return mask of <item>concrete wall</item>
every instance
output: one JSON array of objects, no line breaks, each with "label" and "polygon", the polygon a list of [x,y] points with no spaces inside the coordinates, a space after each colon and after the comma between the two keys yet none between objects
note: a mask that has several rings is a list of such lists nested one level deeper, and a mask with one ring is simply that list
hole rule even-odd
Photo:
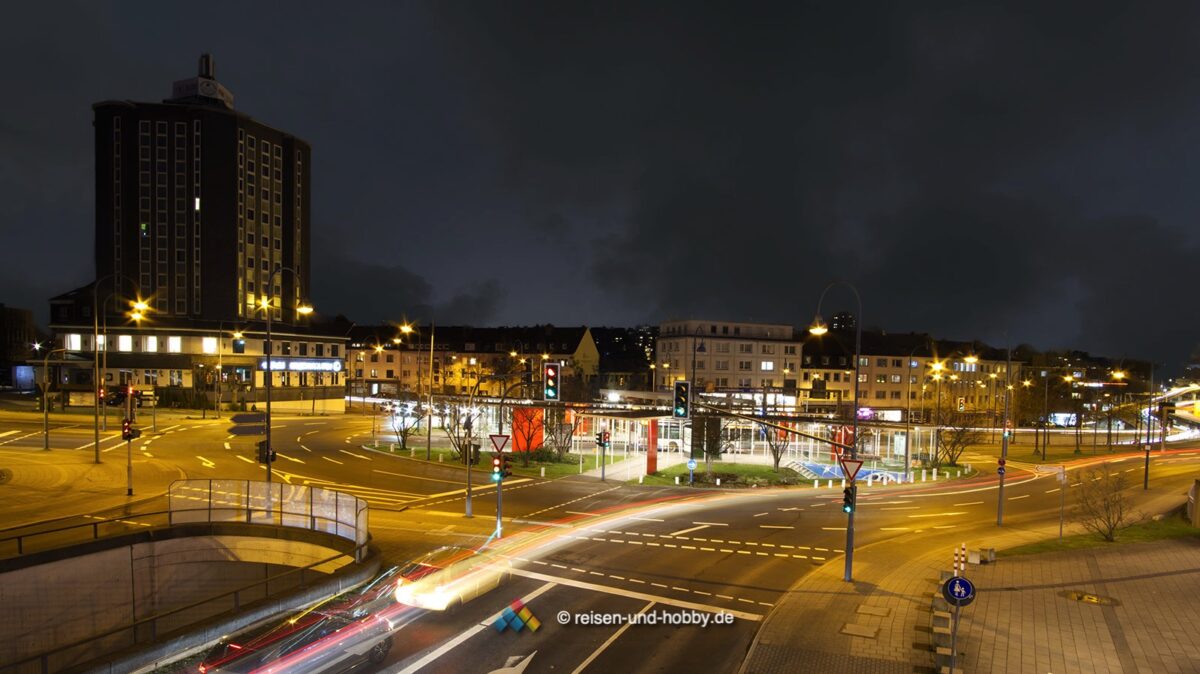
[{"label": "concrete wall", "polygon": [[[301,567],[337,555],[339,550],[304,541],[229,535],[209,535],[140,542],[13,570],[0,575],[0,604],[5,614],[0,624],[0,665],[46,651],[157,614],[253,583],[292,567]],[[158,626],[158,634],[234,607],[232,599],[209,603]],[[77,662],[93,658],[101,652],[130,645],[133,641],[127,632],[81,647]],[[267,587],[239,597],[241,605],[265,597]],[[271,593],[297,585],[298,579],[274,582]],[[319,570],[327,574],[349,560],[344,558]]]}]

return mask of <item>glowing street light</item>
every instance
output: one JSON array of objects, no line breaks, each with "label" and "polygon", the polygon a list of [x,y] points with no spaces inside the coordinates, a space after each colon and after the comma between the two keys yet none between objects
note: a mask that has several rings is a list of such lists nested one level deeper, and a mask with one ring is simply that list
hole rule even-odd
[{"label": "glowing street light", "polygon": [[828,331],[828,327],[819,314],[814,317],[813,323],[810,325],[809,330],[810,334],[817,336],[825,335]]}]

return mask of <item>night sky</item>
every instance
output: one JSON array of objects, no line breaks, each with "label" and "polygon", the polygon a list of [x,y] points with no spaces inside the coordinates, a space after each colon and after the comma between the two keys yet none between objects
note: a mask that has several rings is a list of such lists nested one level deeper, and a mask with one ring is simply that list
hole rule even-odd
[{"label": "night sky", "polygon": [[[1068,346],[1179,365],[1200,341],[1196,293],[1200,230],[1196,225],[1200,146],[1200,4],[1192,3],[768,3],[583,3],[559,2],[395,3],[19,3],[7,8],[0,39],[6,97],[0,108],[0,226],[8,256],[0,271],[0,301],[46,313],[46,299],[92,278],[93,200],[91,103],[104,99],[162,100],[175,80],[195,76],[198,54],[210,51],[238,109],[313,144],[314,301],[319,311],[344,314],[359,323],[406,318],[443,323],[630,325],[683,317],[808,323],[827,281],[851,279],[863,293],[865,325],[1040,347]],[[854,307],[850,293],[835,289],[826,300],[826,313]]]}]

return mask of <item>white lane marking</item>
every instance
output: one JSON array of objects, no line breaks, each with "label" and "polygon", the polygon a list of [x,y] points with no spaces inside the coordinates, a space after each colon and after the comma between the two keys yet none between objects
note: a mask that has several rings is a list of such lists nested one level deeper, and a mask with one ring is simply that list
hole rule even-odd
[{"label": "white lane marking", "polygon": [[907,527],[881,527],[880,530],[883,531],[908,531],[911,529]]},{"label": "white lane marking", "polygon": [[322,458],[326,460],[334,463],[340,465],[344,465],[344,463],[326,456],[322,456]]},{"label": "white lane marking", "polygon": [[[116,433],[107,437],[102,437],[99,443],[103,444],[111,440],[120,438],[120,433]],[[75,448],[77,450],[81,450],[92,446],[96,443],[93,441],[80,446]],[[114,447],[107,450],[101,450],[104,451],[111,451],[111,449],[117,449]]]},{"label": "white lane marking", "polygon": [[[399,473],[378,469],[373,469],[373,472],[400,477],[408,479],[414,479],[452,484],[464,484],[464,480],[452,480],[433,478],[424,477]],[[513,481],[509,481],[510,485]]]},{"label": "white lane marking", "polygon": [[978,501],[974,502],[956,503],[952,505],[955,507],[959,507],[975,505],[981,505],[985,503],[982,501]]},{"label": "white lane marking", "polygon": [[630,519],[635,520],[646,521],[659,522],[663,522],[666,520],[654,518],[640,517],[632,517]]},{"label": "white lane marking", "polygon": [[1061,488],[1053,488],[1055,489],[1046,490],[1044,493],[1048,494],[1060,491]]},{"label": "white lane marking", "polygon": [[304,445],[303,444],[299,444],[298,446],[305,451],[312,452],[312,450]]},{"label": "white lane marking", "polygon": [[3,433],[0,433],[0,437],[4,437],[18,433],[19,431],[15,430],[11,430]]},{"label": "white lane marking", "polygon": [[361,459],[365,460],[372,461],[373,459],[363,455],[353,453],[343,449],[339,449],[339,452]]},{"label": "white lane marking", "polygon": [[248,458],[237,454],[237,458],[251,464],[254,464],[255,462]]},{"label": "white lane marking", "polygon": [[1017,500],[1021,499],[1028,498],[1031,496],[1029,494],[1026,494],[1022,495],[1010,497],[1009,496],[1008,500]]},{"label": "white lane marking", "polygon": [[302,424],[306,426],[320,425],[323,425],[327,422],[321,421],[317,421],[319,422],[309,422]]},{"label": "white lane marking", "polygon": [[[579,674],[585,670],[590,664],[634,623],[631,620],[626,622],[582,662],[577,668],[573,670],[572,674]],[[636,614],[640,616],[644,614],[655,605],[656,601],[650,601]]]},{"label": "white lane marking", "polygon": [[695,521],[691,523],[696,525],[717,526],[729,526],[728,523],[707,522],[699,521]]},{"label": "white lane marking", "polygon": [[[423,500],[459,494],[465,494],[466,489],[465,488],[421,496],[419,500]],[[472,487],[472,494],[478,493],[483,490],[495,487],[495,483],[487,484],[474,484]],[[533,478],[519,478],[505,480],[506,485],[510,486],[522,483],[531,482]],[[384,471],[375,471],[379,473]]]},{"label": "white lane marking", "polygon": [[[548,575],[523,569],[513,568],[510,573],[532,579],[556,583],[573,587],[664,604],[676,607],[697,610],[709,613],[731,613],[738,618],[754,621],[761,621],[763,616],[753,613],[748,613],[717,606],[674,599],[670,597],[652,595],[607,585],[596,584],[588,582]],[[669,587],[652,581],[651,585],[664,588]]]},{"label": "white lane marking", "polygon": [[913,518],[925,518],[947,516],[955,516],[968,514],[962,510],[957,512],[945,512],[941,513],[925,514],[909,515],[906,517]]},{"label": "white lane marking", "polygon": [[283,458],[291,461],[303,464],[306,463],[302,460],[291,457],[277,451],[276,454],[279,458]]},{"label": "white lane marking", "polygon": [[760,517],[769,514],[768,512],[762,512],[764,513],[759,513],[752,516],[754,517]]},{"label": "white lane marking", "polygon": [[794,529],[794,526],[776,525],[760,525],[760,528],[777,529]]},{"label": "white lane marking", "polygon": [[684,529],[673,532],[666,536],[677,536],[688,533],[708,528],[710,526],[706,524],[702,524],[702,525]]},{"label": "white lane marking", "polygon": [[[490,627],[494,621],[500,617],[501,612],[495,614],[482,622],[464,631],[454,638],[427,654],[416,662],[401,670],[391,670],[398,674],[413,674],[436,660],[482,631]],[[531,592],[521,599],[522,603],[526,604],[535,598],[556,585],[556,581],[551,580]]]},{"label": "white lane marking", "polygon": [[822,527],[822,530],[833,531],[845,531],[847,527]]},{"label": "white lane marking", "polygon": [[901,507],[888,507],[879,509],[883,511],[887,511],[908,510],[919,509],[919,506],[903,506]]},{"label": "white lane marking", "polygon": [[229,442],[224,442],[224,448],[228,450],[231,449],[231,446]]},{"label": "white lane marking", "polygon": [[200,459],[204,467],[209,468],[214,468],[215,464],[211,461],[200,455],[196,455],[196,458]]}]

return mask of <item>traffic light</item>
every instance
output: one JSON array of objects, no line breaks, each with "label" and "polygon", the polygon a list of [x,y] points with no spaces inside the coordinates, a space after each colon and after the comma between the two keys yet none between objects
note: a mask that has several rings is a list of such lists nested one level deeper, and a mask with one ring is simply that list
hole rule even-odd
[{"label": "traffic light", "polygon": [[122,439],[126,441],[132,440],[134,438],[132,424],[132,420],[128,418],[124,418],[122,424]]},{"label": "traffic light", "polygon": [[677,381],[674,386],[673,418],[688,418],[690,415],[690,382],[684,381]]},{"label": "traffic light", "polygon": [[98,391],[98,395],[101,401],[105,400],[106,394],[105,387],[101,386]]},{"label": "traffic light", "polygon": [[853,513],[856,505],[856,487],[852,486],[844,488],[843,492],[843,503],[842,510],[846,513]]},{"label": "traffic light", "polygon": [[265,464],[276,461],[277,453],[273,450],[270,451],[268,457],[267,442],[264,440],[257,443],[258,453],[258,462]]},{"label": "traffic light", "polygon": [[492,468],[491,479],[495,482],[500,482],[503,478],[503,462],[500,454],[494,454],[492,461]]},{"label": "traffic light", "polygon": [[501,473],[502,477],[510,477],[512,474],[510,463],[510,457],[506,454],[500,454],[502,462],[501,467]]},{"label": "traffic light", "polygon": [[610,445],[610,432],[606,430],[602,432],[603,440],[603,447],[607,449]]},{"label": "traffic light", "polygon": [[560,374],[561,364],[557,363],[546,363],[544,367],[544,400],[551,401],[555,401],[560,400]]},{"label": "traffic light", "polygon": [[604,447],[604,432],[596,432],[595,440],[597,447]]}]

